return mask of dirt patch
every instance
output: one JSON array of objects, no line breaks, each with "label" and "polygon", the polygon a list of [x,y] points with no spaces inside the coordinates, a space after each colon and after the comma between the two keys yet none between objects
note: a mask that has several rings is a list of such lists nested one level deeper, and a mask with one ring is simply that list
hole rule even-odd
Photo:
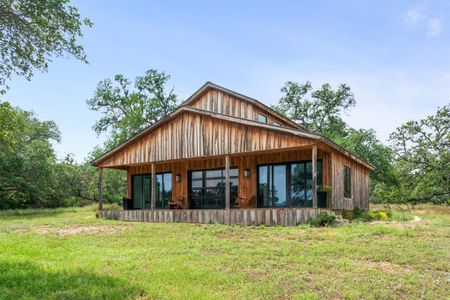
[{"label": "dirt patch", "polygon": [[35,228],[35,231],[40,234],[57,234],[65,236],[70,235],[84,234],[91,235],[100,235],[117,233],[126,230],[128,226],[124,225],[110,226],[100,225],[95,226],[70,226],[61,228],[47,227],[41,227]]},{"label": "dirt patch", "polygon": [[370,224],[374,225],[379,224],[389,225],[391,226],[408,228],[415,227],[420,224],[425,224],[430,223],[430,220],[425,220],[417,216],[414,216],[413,220],[404,222],[396,221],[373,221],[368,224]]},{"label": "dirt patch", "polygon": [[360,260],[356,262],[365,267],[378,269],[387,274],[400,274],[409,273],[410,269],[406,267],[404,267],[400,265],[385,261],[376,261],[364,260]]}]

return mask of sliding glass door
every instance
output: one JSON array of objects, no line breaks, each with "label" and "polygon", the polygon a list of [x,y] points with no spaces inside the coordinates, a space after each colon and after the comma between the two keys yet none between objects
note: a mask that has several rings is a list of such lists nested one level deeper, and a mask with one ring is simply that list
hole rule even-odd
[{"label": "sliding glass door", "polygon": [[[258,207],[312,207],[312,161],[297,162],[281,164],[265,165],[258,166]],[[322,162],[318,160],[317,184],[322,186]]]},{"label": "sliding glass door", "polygon": [[[151,174],[139,174],[132,176],[132,191],[133,209],[151,209]],[[170,202],[172,197],[172,173],[161,173],[155,175],[156,208],[168,208]]]}]

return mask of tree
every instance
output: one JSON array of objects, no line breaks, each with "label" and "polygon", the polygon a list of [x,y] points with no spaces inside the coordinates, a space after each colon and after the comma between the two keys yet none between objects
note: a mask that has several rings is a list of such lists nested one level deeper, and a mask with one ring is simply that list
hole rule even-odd
[{"label": "tree", "polygon": [[[312,132],[321,134],[331,138],[344,134],[346,125],[342,119],[341,114],[346,112],[350,108],[355,106],[356,102],[349,86],[342,84],[334,91],[329,84],[323,84],[321,88],[314,91],[310,82],[304,84],[288,81],[281,90],[284,95],[276,106],[273,106],[274,109],[297,123]],[[311,99],[305,99],[308,95]]]},{"label": "tree", "polygon": [[[11,126],[15,135],[10,149],[0,156],[0,208],[5,208],[54,206],[58,206],[65,199],[60,199],[54,193],[56,184],[55,169],[56,157],[53,149],[51,143],[60,141],[60,133],[54,122],[50,121],[41,121],[36,118],[33,113],[21,110],[16,108],[8,109],[12,121],[13,120],[22,126],[20,130],[15,130],[16,126]],[[6,135],[11,135],[11,133],[6,133]]]},{"label": "tree", "polygon": [[13,150],[18,142],[17,137],[21,135],[22,130],[24,127],[24,120],[14,108],[7,102],[2,102],[4,103],[0,103],[0,155],[5,155]]},{"label": "tree", "polygon": [[450,104],[449,104],[437,110],[436,114],[418,121],[410,121],[397,128],[390,136],[390,140],[395,151],[396,167],[402,180],[401,185],[396,193],[401,196],[406,200],[413,203],[418,202],[432,201],[436,203],[450,203]]},{"label": "tree", "polygon": [[106,144],[106,149],[110,149],[124,141],[168,114],[175,109],[177,102],[177,98],[172,89],[166,92],[166,86],[170,76],[156,70],[150,69],[141,77],[137,77],[133,85],[130,80],[126,79],[123,75],[116,75],[113,81],[109,79],[104,80],[99,83],[92,98],[87,100],[88,107],[92,110],[101,112],[105,115],[97,121],[93,128],[97,134],[107,132],[111,135]]},{"label": "tree", "polygon": [[83,35],[81,30],[83,25],[91,28],[92,22],[88,19],[82,19],[77,8],[69,4],[70,0],[37,1],[33,0],[1,0],[0,5],[0,94],[4,94],[7,88],[6,82],[15,74],[29,79],[32,77],[34,69],[41,71],[47,71],[49,62],[51,62],[53,57],[63,57],[72,56],[87,63],[87,59],[83,47],[77,42]]},{"label": "tree", "polygon": [[334,141],[353,153],[374,165],[375,166],[375,170],[371,172],[372,184],[382,183],[388,186],[396,185],[398,181],[393,163],[394,161],[394,153],[391,148],[383,144],[376,136],[375,130],[371,129],[356,129],[347,127],[345,136],[336,137]]},{"label": "tree", "polygon": [[335,90],[328,84],[324,84],[318,89],[314,90],[310,82],[303,84],[288,81],[280,91],[284,94],[277,105],[272,107],[282,114],[293,120],[306,129],[310,131],[327,137],[359,157],[367,161],[375,166],[375,170],[371,174],[371,191],[375,190],[376,187],[382,185],[388,187],[397,183],[397,178],[393,166],[393,154],[390,148],[384,145],[377,139],[374,129],[355,129],[348,126],[342,118],[341,115],[356,105],[356,101],[352,92],[349,86],[342,84]]}]

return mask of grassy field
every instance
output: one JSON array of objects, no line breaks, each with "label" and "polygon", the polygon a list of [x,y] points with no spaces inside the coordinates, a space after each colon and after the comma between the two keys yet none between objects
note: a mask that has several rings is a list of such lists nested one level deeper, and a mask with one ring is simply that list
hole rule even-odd
[{"label": "grassy field", "polygon": [[0,212],[0,299],[195,299],[285,299],[364,298],[373,299],[410,298],[450,299],[450,211],[448,207],[421,206],[414,210],[395,211],[394,218],[401,221],[350,224],[327,228],[313,228],[302,226],[289,228],[245,227],[218,225],[129,223],[96,219],[94,208],[10,211]]}]

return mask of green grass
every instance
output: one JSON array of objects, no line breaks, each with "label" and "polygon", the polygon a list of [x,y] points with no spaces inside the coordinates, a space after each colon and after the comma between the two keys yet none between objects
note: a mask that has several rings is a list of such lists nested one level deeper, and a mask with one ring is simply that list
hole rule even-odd
[{"label": "green grass", "polygon": [[[415,210],[397,209],[393,219],[405,221],[357,223],[325,228],[312,228],[305,226],[287,228],[247,227],[216,225],[132,223],[96,219],[94,208],[10,211],[0,212],[0,299],[235,299],[284,299],[364,298],[373,299],[412,298],[449,299],[450,211],[445,207],[425,206]],[[422,221],[413,220],[417,214]]]}]

